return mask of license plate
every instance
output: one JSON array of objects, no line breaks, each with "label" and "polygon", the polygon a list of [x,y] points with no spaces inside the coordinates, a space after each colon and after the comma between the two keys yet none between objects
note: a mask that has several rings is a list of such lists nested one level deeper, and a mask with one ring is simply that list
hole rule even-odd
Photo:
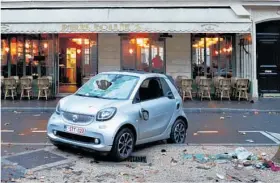
[{"label": "license plate", "polygon": [[80,127],[70,126],[66,126],[65,131],[66,129],[66,132],[77,134],[80,134],[81,135],[85,133],[85,129]]}]

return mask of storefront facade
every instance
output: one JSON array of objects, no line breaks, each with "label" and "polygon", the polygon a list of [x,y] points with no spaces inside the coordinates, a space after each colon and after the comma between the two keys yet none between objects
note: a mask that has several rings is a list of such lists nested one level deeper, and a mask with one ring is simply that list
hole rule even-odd
[{"label": "storefront facade", "polygon": [[[204,75],[208,77],[220,76],[229,77],[236,76],[249,78],[252,82],[251,92],[253,97],[258,97],[257,67],[255,50],[256,46],[254,37],[256,37],[254,16],[255,8],[241,2],[231,5],[221,3],[218,8],[214,1],[206,7],[203,2],[187,3],[188,6],[174,2],[170,3],[168,7],[158,4],[136,4],[121,1],[116,5],[112,2],[112,8],[100,8],[106,5],[96,1],[89,2],[81,1],[75,5],[75,9],[66,7],[78,2],[70,2],[61,1],[44,4],[40,1],[33,2],[32,9],[21,1],[7,2],[2,4],[2,18],[1,29],[2,55],[1,74],[6,77],[14,75],[22,76],[29,75],[36,77],[48,75],[53,77],[53,92],[57,95],[73,93],[82,83],[82,78],[102,72],[116,70],[142,70],[152,72],[168,73],[175,78],[180,75],[194,78],[199,75]],[[274,4],[267,7],[267,12],[279,7]],[[114,6],[122,6],[115,9]]]}]

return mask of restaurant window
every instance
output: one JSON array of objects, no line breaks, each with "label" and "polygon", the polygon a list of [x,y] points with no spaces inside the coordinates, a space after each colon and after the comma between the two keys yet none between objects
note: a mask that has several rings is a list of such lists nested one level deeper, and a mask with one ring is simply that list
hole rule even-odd
[{"label": "restaurant window", "polygon": [[41,76],[53,75],[53,67],[53,57],[54,51],[52,47],[53,40],[52,35],[45,34],[45,35],[34,34],[32,35],[2,35],[1,44],[1,64],[2,74],[4,77],[13,76],[19,76],[20,79],[23,76],[31,76],[35,79]]},{"label": "restaurant window", "polygon": [[229,78],[233,76],[234,72],[233,70],[235,62],[233,51],[234,43],[233,44],[234,37],[233,35],[223,34],[193,34],[192,37],[192,75],[194,79],[197,76],[205,76],[209,78],[212,78],[216,76],[221,76]]},{"label": "restaurant window", "polygon": [[126,35],[121,37],[122,52],[121,55],[121,66],[123,70],[139,70],[148,72],[152,72],[165,73],[165,56],[164,52],[165,44],[165,39],[160,38],[159,34],[132,34]]},{"label": "restaurant window", "polygon": [[10,48],[9,49],[8,39],[6,37],[2,36],[1,41],[1,76],[8,77],[8,56]]}]

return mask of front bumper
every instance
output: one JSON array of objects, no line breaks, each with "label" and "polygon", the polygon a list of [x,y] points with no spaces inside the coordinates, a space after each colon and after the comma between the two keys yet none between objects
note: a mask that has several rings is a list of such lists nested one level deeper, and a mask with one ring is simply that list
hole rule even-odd
[{"label": "front bumper", "polygon": [[[102,152],[107,152],[111,151],[112,146],[114,138],[115,130],[113,130],[112,126],[106,125],[106,123],[96,123],[94,122],[90,124],[86,125],[82,125],[70,123],[65,122],[60,115],[54,113],[51,117],[48,122],[47,130],[47,134],[51,141],[62,144],[66,144],[71,146],[75,146],[92,150]],[[83,135],[79,135],[73,134],[66,132],[65,127],[66,125],[70,125],[85,128],[86,130],[84,134]],[[98,139],[100,143],[96,144],[94,141],[94,139]],[[88,140],[92,138],[92,141]]]}]

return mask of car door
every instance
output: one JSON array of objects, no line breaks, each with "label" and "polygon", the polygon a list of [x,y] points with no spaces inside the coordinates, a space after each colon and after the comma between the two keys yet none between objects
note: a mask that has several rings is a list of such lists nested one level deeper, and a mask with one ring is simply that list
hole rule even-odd
[{"label": "car door", "polygon": [[161,82],[160,78],[149,78],[143,82],[138,92],[140,100],[140,114],[141,118],[139,122],[139,139],[143,140],[152,137],[158,136],[164,132],[174,112],[176,105],[175,99],[171,97],[169,98],[166,96],[163,90],[163,86]]}]

